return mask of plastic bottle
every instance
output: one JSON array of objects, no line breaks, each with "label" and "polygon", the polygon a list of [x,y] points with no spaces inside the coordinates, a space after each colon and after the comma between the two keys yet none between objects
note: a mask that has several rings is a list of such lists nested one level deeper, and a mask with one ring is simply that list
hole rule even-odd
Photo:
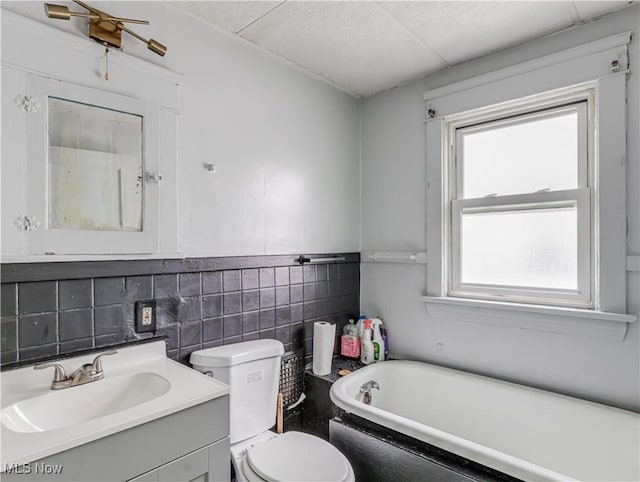
[{"label": "plastic bottle", "polygon": [[364,334],[364,322],[367,318],[365,315],[361,315],[358,319],[357,323],[358,335],[359,338],[362,338]]},{"label": "plastic bottle", "polygon": [[362,363],[367,365],[374,362],[374,348],[373,343],[371,338],[372,334],[371,329],[371,325],[372,323],[370,319],[365,319],[363,325],[364,323],[364,331],[363,335],[361,339],[361,354],[360,359]]},{"label": "plastic bottle", "polygon": [[382,321],[379,319],[372,319],[373,328],[373,332],[372,341],[374,348],[374,362],[379,362],[385,360],[385,346],[383,338],[381,333],[381,329]]},{"label": "plastic bottle", "polygon": [[344,327],[341,339],[341,355],[346,358],[353,359],[357,359],[360,354],[360,340],[357,327],[353,319],[349,319],[348,324]]},{"label": "plastic bottle", "polygon": [[380,329],[383,341],[384,341],[384,356],[385,360],[389,360],[389,349],[387,331],[385,327],[381,325]]},{"label": "plastic bottle", "polygon": [[[384,326],[385,325],[381,325],[380,328],[381,335],[384,343],[384,358],[385,360],[389,360],[389,346],[387,330]],[[378,316],[377,318],[381,320],[380,321],[384,323],[382,316]]]}]

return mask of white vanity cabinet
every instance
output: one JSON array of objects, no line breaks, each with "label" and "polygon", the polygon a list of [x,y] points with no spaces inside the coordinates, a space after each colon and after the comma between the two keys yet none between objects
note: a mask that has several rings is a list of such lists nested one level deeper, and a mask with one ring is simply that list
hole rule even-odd
[{"label": "white vanity cabinet", "polygon": [[[120,255],[156,255],[177,253],[177,148],[178,88],[182,76],[165,68],[116,51],[109,52],[109,81],[104,76],[104,48],[91,40],[77,37],[10,12],[3,11],[2,28],[12,40],[3,45],[2,82],[2,253],[4,262],[39,261],[53,256]],[[42,35],[59,55],[55,61],[33,43],[33,31]]]},{"label": "white vanity cabinet", "polygon": [[[166,357],[166,345],[162,339],[122,346],[101,367],[103,379],[61,389],[52,389],[52,372],[27,366],[3,371],[0,377],[2,396],[0,400],[2,450],[0,454],[0,481],[61,481],[110,482],[134,480],[211,481],[228,481],[230,469],[230,423],[229,386]],[[95,362],[96,352],[55,360],[67,373]]]},{"label": "white vanity cabinet", "polygon": [[201,482],[226,481],[230,479],[229,441],[226,439],[201,449],[139,476],[129,482],[174,482],[178,481]]},{"label": "white vanity cabinet", "polygon": [[[213,482],[230,481],[229,409],[229,395],[215,399],[149,422],[38,460],[16,471],[2,473],[1,477],[4,482],[29,481],[55,481],[114,482],[118,481],[155,482],[169,481],[174,482]],[[54,473],[56,467],[61,468],[61,473]]]}]

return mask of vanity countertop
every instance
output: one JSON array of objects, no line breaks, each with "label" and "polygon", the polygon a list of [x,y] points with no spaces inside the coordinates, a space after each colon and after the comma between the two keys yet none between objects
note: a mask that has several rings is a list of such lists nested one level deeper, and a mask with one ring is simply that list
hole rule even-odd
[{"label": "vanity countertop", "polygon": [[[103,358],[102,363],[105,375],[103,379],[78,386],[57,390],[50,390],[54,369],[36,370],[29,366],[0,373],[1,395],[1,429],[2,448],[0,458],[0,473],[12,464],[28,463],[191,407],[228,394],[229,386],[167,358],[164,340],[145,344],[119,348],[116,355]],[[79,406],[100,402],[105,414],[100,416],[78,414],[78,420],[67,424],[58,421],[67,407],[63,405],[68,400]],[[56,361],[64,367],[67,374],[86,363],[91,363],[100,350],[92,354]],[[26,424],[21,418],[21,407],[28,407],[38,413],[51,427],[40,428],[31,418]],[[147,388],[144,383],[135,382],[148,379],[158,380],[163,388],[151,397],[144,393]],[[105,400],[105,389],[113,386],[122,391],[123,396],[113,400]],[[137,401],[127,403],[126,399],[131,397]],[[21,425],[28,426],[28,431],[20,429]],[[50,415],[52,423],[46,420]]]}]

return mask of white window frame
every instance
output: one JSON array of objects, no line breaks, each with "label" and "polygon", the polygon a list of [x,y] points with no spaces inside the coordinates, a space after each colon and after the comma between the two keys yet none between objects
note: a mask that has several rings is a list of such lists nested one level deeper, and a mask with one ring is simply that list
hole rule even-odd
[{"label": "white window frame", "polygon": [[[449,234],[448,265],[446,271],[448,296],[573,307],[592,308],[595,292],[593,234],[594,218],[591,211],[592,188],[593,144],[595,129],[594,108],[595,88],[587,88],[583,91],[551,97],[535,104],[525,102],[521,105],[514,105],[510,111],[498,108],[496,112],[483,112],[482,116],[471,112],[453,116],[445,121],[445,133],[450,147],[445,151],[450,197],[447,201],[444,216],[449,218]],[[462,235],[461,231],[462,215],[470,213],[546,209],[564,207],[577,207],[578,223],[577,247],[578,251],[578,285],[576,290],[566,290],[516,286],[494,285],[487,283],[462,283],[461,278],[462,261],[461,256]],[[465,135],[507,126],[560,116],[568,112],[576,112],[578,116],[578,167],[578,186],[574,189],[505,195],[489,195],[479,198],[463,198],[464,160],[463,143]]]},{"label": "white window frame", "polygon": [[[421,297],[429,315],[444,320],[482,323],[496,326],[581,336],[590,336],[619,341],[624,339],[628,324],[637,321],[637,316],[627,314],[626,231],[626,191],[627,117],[626,94],[630,32],[619,34],[473,78],[434,89],[424,94],[425,108],[427,183],[427,227],[426,236],[427,258],[425,295]],[[451,196],[451,187],[446,159],[451,145],[447,131],[447,122],[464,113],[486,118],[490,112],[498,118],[521,109],[525,112],[533,106],[540,108],[557,104],[559,98],[571,99],[573,95],[580,97],[589,89],[594,91],[593,120],[598,135],[593,141],[593,160],[590,205],[592,216],[593,282],[590,306],[547,304],[533,304],[529,301],[463,298],[449,292],[449,251],[451,244],[451,218],[446,215]]]}]

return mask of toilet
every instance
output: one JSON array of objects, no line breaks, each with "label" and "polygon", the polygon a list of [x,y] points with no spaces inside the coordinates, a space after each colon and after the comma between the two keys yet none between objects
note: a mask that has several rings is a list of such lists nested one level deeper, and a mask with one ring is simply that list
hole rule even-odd
[{"label": "toilet", "polygon": [[263,339],[194,351],[189,358],[193,368],[230,386],[230,431],[231,457],[237,481],[242,482],[290,482],[294,481],[353,482],[355,478],[352,468],[345,456],[329,443],[315,436],[294,431],[277,434],[269,430],[275,424],[281,357],[284,352],[283,344],[277,340]]}]

